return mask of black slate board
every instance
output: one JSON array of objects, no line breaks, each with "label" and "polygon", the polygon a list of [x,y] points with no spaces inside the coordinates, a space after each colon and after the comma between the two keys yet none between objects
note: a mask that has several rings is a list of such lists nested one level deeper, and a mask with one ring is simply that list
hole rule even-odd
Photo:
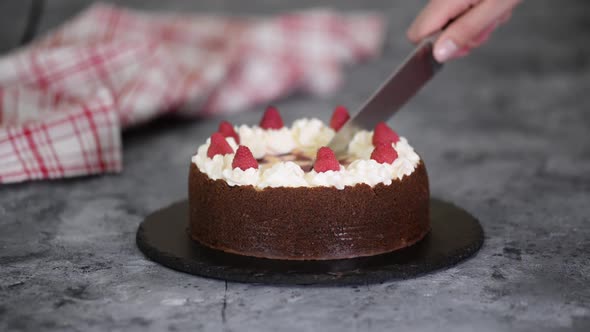
[{"label": "black slate board", "polygon": [[483,244],[483,231],[478,221],[467,212],[449,203],[436,199],[431,199],[431,218],[432,230],[422,241],[408,248],[386,254],[360,258],[322,261],[292,261],[255,258],[226,253],[207,248],[191,240],[187,232],[188,222],[188,202],[182,201],[157,211],[146,217],[139,227],[136,239],[138,247],[150,259],[160,264],[176,270],[205,277],[238,282],[276,284],[326,284],[337,285],[374,283],[415,277],[419,275],[452,266],[476,253]]}]

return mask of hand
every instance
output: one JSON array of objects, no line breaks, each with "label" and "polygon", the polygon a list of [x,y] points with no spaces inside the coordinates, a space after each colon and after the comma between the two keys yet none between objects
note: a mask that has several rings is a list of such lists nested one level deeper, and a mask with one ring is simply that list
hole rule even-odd
[{"label": "hand", "polygon": [[471,49],[478,47],[487,40],[496,27],[508,21],[514,8],[522,0],[431,0],[414,21],[407,32],[408,39],[415,43],[442,29],[450,20],[455,19],[441,34],[437,39],[434,46],[434,56],[440,63],[448,60],[467,55]]}]

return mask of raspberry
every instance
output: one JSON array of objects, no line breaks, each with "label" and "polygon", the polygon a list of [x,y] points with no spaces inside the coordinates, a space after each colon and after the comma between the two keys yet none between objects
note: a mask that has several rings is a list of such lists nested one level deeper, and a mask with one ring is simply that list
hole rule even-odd
[{"label": "raspberry", "polygon": [[258,169],[258,163],[252,154],[249,148],[245,146],[240,145],[237,150],[234,157],[232,164],[232,168],[238,168],[242,170],[246,170],[250,168]]},{"label": "raspberry", "polygon": [[343,106],[337,106],[334,111],[331,118],[330,123],[330,127],[336,131],[340,130],[340,129],[350,118],[350,116],[348,110]]},{"label": "raspberry", "polygon": [[380,144],[386,144],[397,143],[400,139],[396,132],[387,126],[384,122],[380,122],[375,126],[372,142],[375,147]]},{"label": "raspberry", "polygon": [[391,144],[378,144],[374,149],[372,153],[370,158],[380,163],[388,163],[390,164],[397,159],[398,155],[396,151]]},{"label": "raspberry", "polygon": [[231,123],[227,121],[223,121],[219,124],[218,131],[218,132],[222,134],[225,138],[230,137],[234,138],[235,141],[238,145],[240,142],[239,137]]},{"label": "raspberry", "polygon": [[219,154],[224,155],[233,153],[233,150],[226,140],[224,136],[220,133],[216,132],[211,136],[210,145],[207,151],[207,156],[212,159],[214,156]]},{"label": "raspberry", "polygon": [[316,160],[313,167],[316,172],[336,171],[340,171],[340,165],[334,153],[330,148],[326,147],[321,147],[317,153]]},{"label": "raspberry", "polygon": [[284,126],[283,121],[277,109],[273,106],[269,106],[266,110],[260,123],[260,127],[264,129],[280,129]]}]

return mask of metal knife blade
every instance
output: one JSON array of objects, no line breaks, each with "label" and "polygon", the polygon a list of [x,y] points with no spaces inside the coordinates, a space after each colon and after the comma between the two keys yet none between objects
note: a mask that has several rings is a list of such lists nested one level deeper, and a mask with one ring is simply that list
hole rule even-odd
[{"label": "metal knife blade", "polygon": [[419,44],[405,60],[367,101],[357,114],[346,123],[336,134],[328,145],[335,153],[338,158],[342,158],[346,154],[348,145],[354,134],[360,130],[372,130],[377,123],[388,120],[394,114],[409,100],[433,77],[442,66],[442,64],[436,61],[433,56],[433,48],[434,38],[428,38]]}]

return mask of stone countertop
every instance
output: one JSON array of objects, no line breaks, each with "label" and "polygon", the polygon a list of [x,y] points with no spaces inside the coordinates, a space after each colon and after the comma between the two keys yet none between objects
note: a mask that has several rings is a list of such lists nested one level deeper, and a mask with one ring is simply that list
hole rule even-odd
[{"label": "stone countertop", "polygon": [[[0,330],[114,330],[301,331],[405,330],[428,331],[453,330],[477,331],[524,330],[549,331],[590,330],[590,44],[589,3],[584,0],[567,1],[538,0],[525,2],[508,25],[497,32],[490,43],[467,58],[451,64],[390,123],[420,151],[428,167],[433,195],[461,206],[480,219],[486,233],[486,242],[477,256],[453,268],[414,279],[353,287],[285,287],[229,283],[178,273],[147,260],[135,246],[135,232],[144,215],[186,197],[189,155],[216,127],[219,119],[196,121],[162,120],[124,134],[125,171],[121,174],[0,186]],[[416,2],[384,1],[323,2],[345,10],[362,8],[382,10],[390,19],[388,40],[382,58],[347,70],[345,83],[340,91],[325,101],[298,94],[277,103],[287,122],[311,114],[327,120],[335,103],[355,109],[410,49],[403,32],[420,6]],[[313,5],[315,1],[250,1],[170,1],[169,9],[206,10],[224,13],[269,13]],[[57,0],[49,3],[40,28],[49,29],[88,4],[84,2]],[[257,123],[261,108],[230,117],[232,123]],[[140,8],[161,8],[161,1],[119,1]]]}]

